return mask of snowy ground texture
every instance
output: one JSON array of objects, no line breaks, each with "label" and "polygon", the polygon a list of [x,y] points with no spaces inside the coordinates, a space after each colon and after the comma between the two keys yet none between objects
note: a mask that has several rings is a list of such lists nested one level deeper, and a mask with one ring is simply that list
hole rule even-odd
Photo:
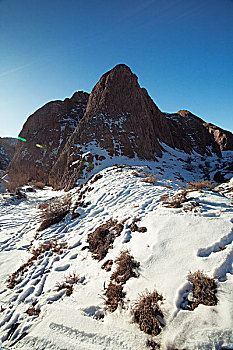
[{"label": "snowy ground texture", "polygon": [[[75,210],[81,215],[73,220],[69,213],[63,221],[37,233],[40,222],[39,204],[52,197],[59,197],[66,194],[61,191],[53,191],[48,188],[34,192],[27,192],[27,199],[12,202],[6,194],[0,195],[0,348],[19,349],[116,350],[122,349],[129,350],[147,349],[146,342],[148,336],[139,329],[138,325],[132,322],[131,308],[138,295],[147,289],[152,292],[155,288],[166,299],[161,307],[166,325],[158,336],[153,339],[160,343],[161,349],[216,349],[233,348],[233,191],[233,179],[221,186],[219,191],[206,190],[189,192],[187,196],[200,205],[194,209],[185,211],[181,208],[167,208],[160,199],[161,195],[168,194],[173,195],[181,191],[186,181],[195,180],[192,173],[184,169],[177,163],[177,155],[169,154],[170,169],[163,173],[154,172],[158,179],[155,185],[143,181],[143,166],[110,167],[99,172],[103,176],[90,186],[92,190],[85,192],[85,205]],[[126,293],[124,310],[119,307],[114,313],[105,312],[104,291],[116,266],[114,263],[111,271],[107,272],[100,266],[108,259],[116,259],[125,248],[129,250],[136,260],[140,262],[139,277],[129,279],[123,287]],[[194,311],[182,310],[181,305],[190,287],[187,278],[187,273],[202,270],[209,276],[216,276],[218,305],[214,306],[199,305]],[[121,221],[125,219],[124,228],[103,260],[94,260],[89,250],[84,248],[87,244],[87,235],[111,218]],[[8,275],[13,273],[32,256],[29,249],[55,240],[59,243],[67,243],[67,247],[61,255],[50,251],[44,252],[25,272],[20,282],[12,289],[7,288]],[[56,291],[56,284],[64,281],[71,273],[76,273],[80,278],[71,295],[67,296],[64,290]],[[136,217],[141,219],[138,226],[147,228],[147,232],[132,232],[128,227]],[[39,315],[29,315],[26,311],[33,307],[40,311]],[[71,191],[73,204],[77,199],[79,194],[77,188]],[[167,159],[163,158],[158,166],[164,169]],[[177,176],[177,166],[181,167]]]}]

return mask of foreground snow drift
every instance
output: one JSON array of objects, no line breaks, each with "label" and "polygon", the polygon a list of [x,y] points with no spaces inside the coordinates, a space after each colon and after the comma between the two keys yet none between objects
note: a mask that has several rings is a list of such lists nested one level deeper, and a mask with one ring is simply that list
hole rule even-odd
[{"label": "foreground snow drift", "polygon": [[[28,194],[28,199],[12,203],[7,198],[1,199],[0,254],[1,275],[0,284],[0,311],[1,341],[5,347],[20,349],[133,349],[145,349],[148,336],[139,330],[138,326],[132,322],[131,307],[140,294],[147,289],[152,292],[155,288],[166,299],[161,307],[164,315],[165,326],[160,334],[154,340],[161,344],[162,349],[174,348],[199,349],[219,349],[223,346],[233,347],[233,229],[232,182],[222,186],[220,191],[203,190],[202,192],[194,191],[187,194],[187,198],[198,203],[198,207],[187,209],[189,201],[179,208],[167,208],[159,198],[166,194],[173,196],[181,190],[179,181],[159,180],[154,184],[144,182],[140,167],[114,167],[103,170],[98,180],[83,186],[82,204],[74,210],[75,218],[68,214],[64,220],[37,234],[40,224],[38,204],[52,197],[59,197],[65,193],[47,189]],[[103,297],[112,273],[116,268],[115,262],[110,272],[100,268],[106,260],[114,260],[127,248],[140,265],[138,278],[130,278],[123,287],[126,293],[124,310],[120,307],[113,313],[106,312]],[[216,276],[218,305],[214,306],[199,305],[194,311],[183,310],[182,306],[190,289],[187,274],[202,269],[208,276]],[[88,248],[87,235],[111,218],[124,222],[124,227],[120,235],[116,237],[112,247],[102,261],[94,260]],[[22,277],[12,290],[7,287],[7,277],[32,258],[32,248],[39,255],[30,266],[25,267]],[[80,278],[74,286],[73,293],[67,297],[65,289],[57,290],[58,283],[62,284],[69,275],[74,273]],[[52,250],[39,251],[39,247],[55,240],[59,243],[67,244],[67,249],[58,253]],[[130,224],[139,217],[138,226],[147,228],[146,232],[132,232]],[[80,193],[72,189],[72,206],[79,200]],[[30,315],[29,309],[39,311]]]}]

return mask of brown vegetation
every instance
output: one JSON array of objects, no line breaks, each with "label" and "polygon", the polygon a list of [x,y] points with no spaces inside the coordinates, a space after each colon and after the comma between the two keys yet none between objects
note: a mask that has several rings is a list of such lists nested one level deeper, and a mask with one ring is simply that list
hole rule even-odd
[{"label": "brown vegetation", "polygon": [[146,176],[143,180],[142,178],[142,182],[144,182],[152,184],[156,184],[158,180],[155,175],[146,170],[144,170],[143,173]]},{"label": "brown vegetation", "polygon": [[188,277],[188,281],[192,284],[192,300],[188,300],[188,310],[193,310],[200,304],[206,305],[208,306],[212,306],[216,305],[218,300],[217,299],[216,295],[217,291],[217,285],[215,279],[209,277],[202,272],[198,270],[198,271],[193,273],[189,273]]},{"label": "brown vegetation", "polygon": [[107,255],[108,251],[112,246],[116,237],[119,236],[123,229],[123,224],[119,223],[117,223],[117,220],[109,219],[106,223],[101,225],[93,232],[88,235],[88,237],[87,241],[89,245],[89,250],[91,251],[93,259],[101,260]]},{"label": "brown vegetation", "polygon": [[131,277],[135,277],[135,278],[139,277],[139,273],[137,272],[137,268],[139,268],[140,264],[140,263],[135,260],[133,256],[129,254],[129,251],[125,250],[127,251],[122,251],[120,255],[115,261],[116,265],[117,263],[117,268],[115,272],[111,275],[111,280],[115,280],[116,283],[121,284],[125,284]]},{"label": "brown vegetation", "polygon": [[46,202],[40,205],[40,209],[42,210],[41,219],[43,220],[39,228],[38,227],[38,231],[41,231],[49,227],[54,224],[58,223],[65,218],[65,216],[69,213],[71,204],[71,196],[65,196],[64,198],[58,199],[59,198],[52,199],[48,202],[48,206]]},{"label": "brown vegetation", "polygon": [[215,185],[215,184],[210,181],[206,180],[200,180],[202,181],[195,182],[191,182],[187,183],[187,185],[188,189],[197,190],[201,190],[205,188],[208,189],[213,189]]},{"label": "brown vegetation", "polygon": [[175,195],[171,197],[170,196],[166,194],[161,196],[160,198],[162,202],[167,206],[165,207],[172,208],[181,208],[183,203],[184,203],[190,200],[185,196],[187,196],[187,192],[185,189]]},{"label": "brown vegetation", "polygon": [[33,307],[31,307],[27,309],[26,313],[30,316],[39,316],[40,312],[40,309],[36,309]]},{"label": "brown vegetation", "polygon": [[66,277],[64,282],[60,283],[57,283],[56,286],[55,291],[59,291],[63,289],[66,289],[66,295],[69,296],[73,293],[73,289],[75,284],[77,284],[80,280],[79,276],[74,273],[72,274],[71,274],[67,277]]},{"label": "brown vegetation", "polygon": [[133,232],[137,232],[135,231],[142,232],[147,232],[147,228],[145,227],[137,227],[139,226],[135,223],[137,222],[141,220],[142,219],[138,219],[134,220],[129,226],[129,229]]},{"label": "brown vegetation", "polygon": [[123,286],[121,285],[116,284],[112,282],[110,282],[106,291],[104,294],[106,296],[105,303],[107,310],[111,311],[109,312],[114,312],[117,308],[120,303],[123,308],[124,304],[124,298],[126,294],[123,290]]},{"label": "brown vegetation", "polygon": [[103,264],[101,267],[101,268],[106,270],[108,273],[111,269],[113,264],[113,260],[109,259],[111,260],[108,260],[104,263]]},{"label": "brown vegetation", "polygon": [[38,189],[43,189],[45,187],[45,183],[39,181],[33,180],[31,181],[30,181],[29,185],[34,187]]},{"label": "brown vegetation", "polygon": [[163,296],[161,295],[155,290],[150,294],[146,289],[146,292],[140,295],[138,300],[135,303],[132,309],[133,321],[138,324],[141,330],[148,334],[155,336],[159,334],[161,330],[164,325],[163,318],[163,314],[160,308],[159,301],[161,304],[163,300]]}]

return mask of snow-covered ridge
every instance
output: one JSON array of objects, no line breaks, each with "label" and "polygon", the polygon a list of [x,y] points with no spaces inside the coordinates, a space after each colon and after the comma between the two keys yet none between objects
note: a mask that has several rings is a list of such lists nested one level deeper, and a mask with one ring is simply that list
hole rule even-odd
[{"label": "snow-covered ridge", "polygon": [[[187,198],[200,204],[195,210],[174,209],[166,207],[161,200],[161,196],[166,195],[173,196],[180,192],[185,184],[167,169],[167,173],[173,175],[169,178],[154,171],[157,181],[155,185],[142,181],[151,170],[143,164],[132,166],[114,166],[100,171],[97,182],[90,181],[82,187],[84,205],[78,206],[74,212],[79,216],[73,219],[69,213],[64,220],[38,233],[37,230],[40,224],[38,204],[52,197],[60,198],[66,194],[62,191],[53,191],[48,188],[34,192],[26,192],[29,199],[11,203],[6,193],[0,197],[0,262],[1,266],[0,291],[0,329],[1,341],[6,348],[16,342],[12,349],[144,349],[147,337],[132,320],[130,311],[133,303],[146,288],[151,291],[155,289],[164,296],[165,300],[162,307],[166,324],[160,335],[154,339],[161,344],[161,350],[169,347],[192,349],[219,349],[223,346],[231,347],[233,342],[232,300],[233,292],[233,217],[232,194],[233,180],[214,191],[209,190],[193,191],[187,194]],[[107,272],[100,266],[108,259],[116,259],[125,248],[129,250],[136,260],[140,262],[139,277],[129,279],[123,288],[126,293],[125,309],[118,308],[114,313],[104,311],[104,290],[110,281],[111,272]],[[211,276],[216,275],[218,286],[218,303],[215,307],[200,305],[193,311],[182,310],[181,305],[189,287],[186,275],[199,269]],[[88,234],[111,218],[120,221],[126,219],[123,230],[104,259],[100,261],[94,260],[90,251],[86,247]],[[55,240],[59,243],[66,243],[68,248],[60,255],[48,250],[25,271],[23,280],[12,289],[7,288],[6,279],[32,256],[28,248],[38,249],[41,245]],[[56,291],[57,282],[62,283],[71,273],[76,273],[81,279],[75,286],[71,296],[66,296],[64,290]],[[142,219],[137,225],[147,227],[147,232],[132,232],[129,225],[137,218]],[[81,191],[74,189],[69,192],[72,199],[72,207],[79,199]],[[41,313],[31,316],[25,312],[34,306]],[[181,170],[181,176],[185,178],[185,171]],[[104,319],[97,319],[104,312]],[[176,155],[166,153],[169,158]],[[114,262],[112,272],[117,267]]]}]

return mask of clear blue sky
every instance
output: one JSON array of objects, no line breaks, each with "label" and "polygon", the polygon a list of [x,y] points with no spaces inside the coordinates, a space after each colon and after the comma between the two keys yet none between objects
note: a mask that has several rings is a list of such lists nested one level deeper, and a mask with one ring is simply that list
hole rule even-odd
[{"label": "clear blue sky", "polygon": [[150,95],[162,111],[175,112],[181,109],[187,109],[206,120],[233,132],[233,0],[98,0],[81,1],[77,0],[0,0],[0,136],[17,136],[28,116],[48,101],[69,97],[77,90],[90,91],[103,73],[120,63],[125,63],[138,75],[140,85],[146,88]]}]

